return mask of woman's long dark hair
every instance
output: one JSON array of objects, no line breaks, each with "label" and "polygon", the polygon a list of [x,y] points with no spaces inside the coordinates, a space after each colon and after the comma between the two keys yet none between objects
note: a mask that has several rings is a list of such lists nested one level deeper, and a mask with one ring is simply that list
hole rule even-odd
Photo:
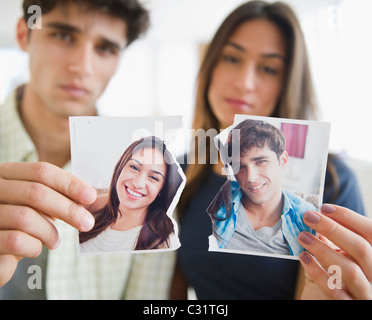
[{"label": "woman's long dark hair", "polygon": [[[217,63],[224,46],[233,32],[244,22],[256,19],[265,19],[275,24],[282,32],[287,44],[286,78],[283,87],[283,91],[271,116],[282,118],[317,120],[318,108],[314,87],[313,86],[305,41],[300,24],[293,10],[284,2],[250,1],[241,5],[228,15],[215,34],[205,54],[199,72],[197,82],[193,126],[195,130],[202,129],[206,132],[211,129],[216,129],[216,133],[221,129],[208,100],[208,94],[213,71]],[[210,140],[206,141],[205,154],[198,154],[198,145],[193,137],[191,148],[194,152],[195,156],[188,165],[185,173],[187,181],[184,191],[178,205],[178,213],[181,218],[199,187],[205,180],[212,170],[212,162],[210,150],[216,148]],[[335,189],[334,195],[337,195],[338,176],[331,162],[329,160],[327,168],[331,176],[330,183]],[[207,160],[200,164],[197,157],[202,157]],[[330,160],[334,157],[330,155]]]},{"label": "woman's long dark hair", "polygon": [[101,209],[92,213],[95,218],[95,226],[88,232],[82,232],[78,235],[81,244],[95,237],[116,221],[119,213],[119,200],[116,188],[117,182],[124,167],[133,154],[141,150],[150,148],[158,150],[163,154],[166,165],[166,175],[164,184],[156,199],[149,205],[143,226],[141,230],[134,250],[157,249],[161,247],[169,247],[169,236],[174,233],[174,228],[172,220],[167,215],[167,211],[174,198],[181,183],[182,179],[178,171],[178,167],[169,151],[167,149],[163,141],[156,137],[150,136],[139,140],[131,144],[125,151],[117,163],[113,174],[109,191],[108,203]]}]

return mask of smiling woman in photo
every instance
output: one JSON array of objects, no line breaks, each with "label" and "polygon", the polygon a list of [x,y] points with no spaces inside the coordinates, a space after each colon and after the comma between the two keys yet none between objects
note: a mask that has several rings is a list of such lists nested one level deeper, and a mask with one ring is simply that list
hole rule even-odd
[{"label": "smiling woman in photo", "polygon": [[97,209],[92,212],[95,218],[95,225],[91,231],[79,234],[80,252],[106,252],[173,248],[178,246],[178,240],[174,228],[173,222],[167,214],[168,209],[172,202],[183,179],[178,171],[178,166],[162,140],[152,136],[138,140],[131,144],[125,151],[116,165],[111,182],[108,196],[103,207]]}]

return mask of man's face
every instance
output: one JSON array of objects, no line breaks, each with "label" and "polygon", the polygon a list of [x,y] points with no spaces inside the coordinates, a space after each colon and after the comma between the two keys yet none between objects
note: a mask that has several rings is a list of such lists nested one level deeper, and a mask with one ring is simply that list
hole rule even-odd
[{"label": "man's face", "polygon": [[100,12],[85,10],[72,3],[63,7],[59,6],[46,14],[42,15],[42,29],[33,29],[28,37],[20,36],[20,32],[28,32],[26,22],[18,24],[18,38],[21,48],[30,54],[30,78],[29,85],[34,96],[39,105],[55,115],[63,117],[87,115],[94,112],[96,102],[103,92],[117,69],[120,59],[122,49],[126,46],[126,25],[124,21]]},{"label": "man's face", "polygon": [[276,154],[269,147],[265,146],[264,148],[260,148],[254,147],[243,154],[240,158],[240,168],[235,177],[239,184],[243,192],[243,196],[242,201],[244,205],[248,204],[255,205],[263,205],[271,201],[280,201],[282,192],[281,172],[288,160],[288,154],[284,151],[282,155],[278,158]]}]

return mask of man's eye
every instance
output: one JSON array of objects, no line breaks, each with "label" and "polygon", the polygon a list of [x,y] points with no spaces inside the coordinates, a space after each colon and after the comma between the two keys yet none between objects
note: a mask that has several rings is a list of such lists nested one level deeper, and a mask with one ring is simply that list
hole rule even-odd
[{"label": "man's eye", "polygon": [[111,46],[105,45],[99,45],[98,47],[97,45],[97,50],[101,53],[105,55],[116,55],[120,52],[119,51],[118,49]]},{"label": "man's eye", "polygon": [[260,160],[256,162],[257,165],[261,165],[267,162],[266,161],[266,160]]},{"label": "man's eye", "polygon": [[55,32],[53,35],[54,38],[62,40],[66,42],[71,42],[72,40],[72,36],[69,34],[62,32]]}]

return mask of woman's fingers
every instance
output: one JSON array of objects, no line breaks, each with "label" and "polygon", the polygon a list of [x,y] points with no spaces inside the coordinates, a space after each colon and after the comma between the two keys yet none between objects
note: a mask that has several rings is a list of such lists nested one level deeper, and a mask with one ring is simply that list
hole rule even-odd
[{"label": "woman's fingers", "polygon": [[305,286],[304,291],[302,294],[302,298],[307,299],[318,299],[319,294],[318,289],[319,288],[325,296],[330,299],[337,300],[348,300],[352,299],[349,294],[342,288],[338,290],[334,283],[334,279],[331,276],[318,262],[310,253],[306,252],[302,252],[300,255],[300,261],[306,272],[306,275],[312,280],[306,279],[305,282]]},{"label": "woman's fingers", "polygon": [[[330,296],[344,299],[349,296],[358,299],[372,299],[372,288],[371,284],[372,276],[372,256],[371,239],[372,221],[348,209],[336,206],[323,205],[322,208],[323,215],[315,212],[307,212],[304,216],[304,222],[310,227],[317,231],[318,234],[323,236],[330,241],[325,242],[320,240],[321,237],[315,237],[309,233],[303,231],[299,236],[299,241],[302,246],[312,254],[305,252],[300,255],[300,260],[306,271],[321,288]],[[337,288],[329,283],[330,275],[326,271],[330,268],[336,272],[332,279],[341,280],[343,284],[342,289]]]},{"label": "woman's fingers", "polygon": [[[341,224],[341,222],[346,224],[354,223],[357,225],[369,226],[372,230],[372,221],[365,217],[348,210],[350,211],[350,217],[337,215],[336,210],[332,215],[332,220],[328,214],[328,216],[310,211],[304,214],[304,222],[310,227],[329,240],[335,245],[347,253],[351,257],[353,258],[363,271],[368,279],[372,282],[372,249],[371,245],[366,238]],[[368,236],[369,230],[365,230],[364,236]],[[338,211],[343,211],[348,209],[343,208],[339,208]],[[333,218],[337,218],[340,222],[336,222]]]},{"label": "woman's fingers", "polygon": [[[328,294],[340,296],[350,293],[351,296],[357,299],[372,299],[371,285],[369,281],[366,277],[362,269],[354,262],[343,255],[337,252],[316,237],[309,233],[304,232],[299,235],[300,244],[306,249],[315,257],[317,261],[312,258],[309,253],[304,253],[300,256],[301,262],[308,262],[304,268],[318,285],[327,289]],[[336,286],[329,282],[329,279],[325,282],[325,272],[328,273],[328,271],[335,272],[332,279],[336,281]],[[342,294],[339,290],[343,290]]]},{"label": "woman's fingers", "polygon": [[349,209],[340,206],[327,204],[323,204],[321,208],[322,215],[325,215],[341,225],[366,239],[372,245],[372,220]]}]

